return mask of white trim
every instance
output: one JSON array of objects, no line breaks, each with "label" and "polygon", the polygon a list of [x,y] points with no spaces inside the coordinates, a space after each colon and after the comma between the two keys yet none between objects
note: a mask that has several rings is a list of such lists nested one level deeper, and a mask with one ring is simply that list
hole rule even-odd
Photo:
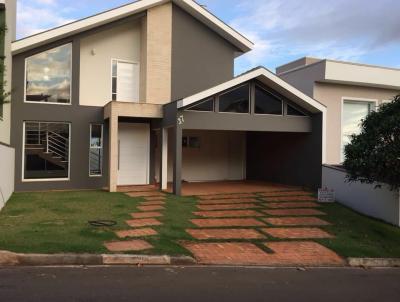
[{"label": "white trim", "polygon": [[[25,58],[24,61],[24,94],[23,101],[24,103],[37,104],[63,105],[66,106],[72,105],[72,86],[73,78],[72,80],[73,70],[72,72],[73,65],[73,61],[72,63],[73,57],[73,47],[72,42],[71,42],[56,46],[34,54]],[[26,99],[26,95],[27,85],[26,87],[27,81],[27,61],[28,59],[33,57],[44,52],[55,49],[60,47],[67,46],[65,45],[70,45],[71,47],[70,62],[70,96],[69,103],[48,102],[43,102],[27,101]]]},{"label": "white trim", "polygon": [[[70,181],[71,159],[71,150],[72,134],[71,123],[69,122],[56,122],[40,121],[36,121],[32,120],[26,121],[24,119],[23,124],[22,146],[22,165],[21,182],[44,182],[65,181]],[[69,126],[69,138],[68,171],[68,177],[66,178],[51,178],[29,179],[25,179],[24,171],[25,169],[25,123],[27,122],[38,123],[59,124],[68,124]]]},{"label": "white trim", "polygon": [[177,5],[210,28],[220,34],[243,52],[247,52],[253,48],[253,43],[240,34],[228,25],[223,22],[200,5],[191,0],[142,0],[129,4],[83,19],[25,38],[12,43],[12,53],[17,54],[30,49],[85,31],[138,13],[143,12],[151,8],[165,3],[172,2]]},{"label": "white trim", "polygon": [[213,95],[239,85],[245,82],[253,79],[259,77],[264,77],[272,81],[276,84],[292,94],[303,100],[307,104],[311,106],[317,110],[314,111],[326,112],[326,107],[317,101],[313,99],[284,81],[274,74],[266,69],[262,67],[244,74],[226,82],[213,87],[188,97],[184,98],[178,102],[177,107],[180,108],[185,107],[193,103],[198,101],[209,97]]},{"label": "white trim", "polygon": [[[88,165],[89,171],[89,177],[102,177],[103,175],[103,166],[104,146],[104,124],[102,123],[90,123],[89,126],[90,130],[89,139],[89,155],[88,153],[89,161]],[[102,155],[100,165],[101,173],[92,175],[90,169],[90,152],[92,148],[95,149],[101,149],[102,151]],[[101,127],[101,146],[99,147],[91,147],[92,130],[92,126],[94,125],[100,125]]]},{"label": "white trim", "polygon": [[343,96],[341,99],[341,103],[340,130],[340,150],[339,148],[340,156],[340,162],[342,163],[344,160],[344,155],[342,151],[343,145],[343,126],[344,120],[343,122],[344,114],[344,102],[356,102],[375,103],[375,107],[373,111],[377,110],[378,103],[378,99],[361,98],[355,97],[349,97]]}]

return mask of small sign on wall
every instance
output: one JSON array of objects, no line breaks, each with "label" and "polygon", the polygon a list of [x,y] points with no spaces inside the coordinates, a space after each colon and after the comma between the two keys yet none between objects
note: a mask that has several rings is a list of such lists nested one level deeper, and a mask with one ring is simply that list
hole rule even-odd
[{"label": "small sign on wall", "polygon": [[324,188],[322,188],[318,189],[318,201],[321,202],[326,202],[324,203],[331,202],[335,202],[335,193],[333,189],[330,189],[326,187]]}]

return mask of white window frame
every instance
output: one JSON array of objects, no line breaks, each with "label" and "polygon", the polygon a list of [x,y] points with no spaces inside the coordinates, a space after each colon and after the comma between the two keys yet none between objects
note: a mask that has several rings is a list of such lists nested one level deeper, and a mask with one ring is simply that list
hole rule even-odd
[{"label": "white window frame", "polygon": [[[110,100],[113,101],[112,97],[113,95],[112,87],[114,75],[113,77],[113,66],[114,60],[118,65],[118,62],[123,63],[135,64],[138,66],[139,70],[139,76],[138,81],[139,81],[138,85],[139,89],[138,96],[139,94],[139,98],[137,101],[139,104],[140,100],[140,72],[141,68],[140,63],[139,61],[135,61],[127,60],[123,59],[111,58],[110,73]],[[116,100],[114,101],[118,101],[118,95],[116,91],[115,96],[116,94]],[[118,73],[116,77],[117,79],[118,77]],[[117,88],[118,86],[118,80],[117,82]]]},{"label": "white window frame", "polygon": [[342,151],[344,147],[343,142],[343,137],[344,117],[344,103],[347,102],[362,102],[375,104],[374,108],[370,111],[376,111],[378,107],[378,99],[359,98],[353,97],[342,97],[341,100],[341,115],[340,120],[341,118],[340,127],[340,147],[339,145],[340,162],[343,163],[344,159],[344,155]]},{"label": "white window frame", "polygon": [[[73,72],[73,61],[72,63],[73,57],[73,46],[72,41],[68,43],[64,44],[53,47],[36,53],[32,55],[25,58],[24,63],[24,103],[37,104],[42,104],[47,105],[45,104],[52,105],[58,105],[67,106],[72,105],[72,88],[73,78],[72,80]],[[71,46],[70,65],[70,98],[69,103],[48,102],[43,102],[27,101],[26,99],[27,69],[27,60],[32,57],[46,51],[52,50],[59,47],[66,46],[66,45],[70,45]]]},{"label": "white window frame", "polygon": [[[71,123],[69,122],[55,122],[43,121],[29,120],[27,121],[23,121],[22,138],[22,164],[21,171],[22,169],[21,177],[21,181],[24,182],[49,182],[66,181],[70,181],[71,159],[71,144],[72,138]],[[69,132],[68,159],[68,177],[66,178],[51,178],[29,179],[25,179],[25,126],[26,122],[31,123],[38,123],[59,124],[68,124],[69,128]]]},{"label": "white window frame", "polygon": [[[104,144],[104,124],[100,123],[90,123],[89,146],[89,173],[89,177],[102,177],[103,175],[103,164],[104,148],[103,150]],[[92,149],[102,149],[102,155],[100,163],[101,174],[91,174],[90,165],[90,150]],[[101,146],[99,147],[93,147],[91,146],[92,132],[92,127],[93,125],[97,125],[101,126]]]}]

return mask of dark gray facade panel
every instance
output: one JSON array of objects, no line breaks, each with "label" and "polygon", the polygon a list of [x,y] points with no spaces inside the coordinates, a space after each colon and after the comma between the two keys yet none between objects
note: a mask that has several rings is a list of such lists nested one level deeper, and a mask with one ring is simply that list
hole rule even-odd
[{"label": "dark gray facade panel", "polygon": [[247,134],[246,171],[248,180],[259,180],[268,181],[291,185],[304,186],[309,188],[316,189],[321,186],[322,168],[322,114],[313,115],[312,122],[312,127],[313,131],[310,133],[293,133],[249,132]]},{"label": "dark gray facade panel", "polygon": [[[75,37],[70,39],[65,39],[13,57],[13,63],[12,118],[11,145],[16,149],[15,180],[15,191],[27,191],[61,189],[96,189],[106,187],[108,178],[108,124],[104,123],[103,112],[103,107],[79,106],[79,39]],[[23,131],[23,121],[62,122],[66,122],[71,123],[71,133],[70,170],[69,181],[64,181],[22,182]],[[72,86],[71,105],[44,104],[42,103],[24,103],[25,58],[33,54],[61,45],[66,43],[73,43],[72,80],[71,84]],[[95,123],[104,124],[103,129],[103,176],[89,177],[89,149],[90,123]]]},{"label": "dark gray facade panel", "polygon": [[182,127],[183,129],[204,130],[223,130],[246,131],[266,131],[289,132],[308,132],[312,131],[312,119],[309,117],[302,117],[267,115],[228,113],[204,112],[198,112],[184,111],[179,114],[183,114],[184,120]]},{"label": "dark gray facade panel", "polygon": [[175,5],[173,5],[172,34],[172,100],[176,100],[209,88],[233,78],[234,70],[234,57],[237,50],[234,46],[225,40],[206,26]]}]

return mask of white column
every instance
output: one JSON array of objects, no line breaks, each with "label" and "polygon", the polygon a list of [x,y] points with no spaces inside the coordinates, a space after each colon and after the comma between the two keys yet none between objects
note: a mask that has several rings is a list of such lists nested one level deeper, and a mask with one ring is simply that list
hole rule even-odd
[{"label": "white column", "polygon": [[117,190],[118,165],[118,158],[119,154],[118,145],[118,115],[115,115],[112,109],[109,121],[109,192],[116,192]]},{"label": "white column", "polygon": [[162,191],[167,189],[168,175],[168,128],[162,128],[161,131],[161,173],[160,177],[161,187]]}]

